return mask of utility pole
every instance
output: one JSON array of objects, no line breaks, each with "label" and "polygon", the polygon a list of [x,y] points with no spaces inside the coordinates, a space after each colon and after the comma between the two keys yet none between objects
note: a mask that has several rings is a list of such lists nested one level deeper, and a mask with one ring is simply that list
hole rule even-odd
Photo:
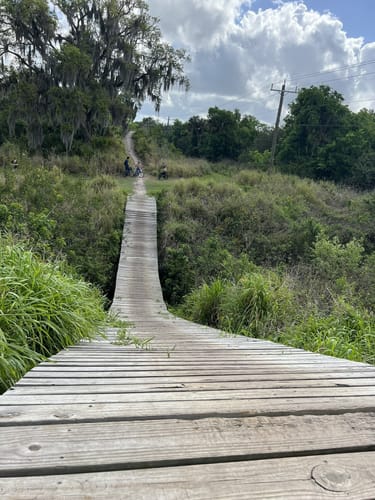
[{"label": "utility pole", "polygon": [[297,87],[293,90],[285,90],[285,84],[286,86],[285,79],[281,89],[274,89],[272,84],[270,91],[280,92],[280,98],[278,110],[275,125],[272,142],[271,157],[271,167],[273,168],[275,160],[275,155],[276,151],[277,141],[279,126],[283,103],[285,93],[297,93]]}]

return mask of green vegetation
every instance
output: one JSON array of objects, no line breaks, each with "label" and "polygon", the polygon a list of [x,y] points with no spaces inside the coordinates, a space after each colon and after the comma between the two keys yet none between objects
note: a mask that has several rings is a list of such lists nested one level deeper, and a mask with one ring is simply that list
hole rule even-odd
[{"label": "green vegetation", "polygon": [[162,93],[175,85],[187,88],[188,82],[183,73],[183,65],[186,59],[184,51],[175,49],[164,41],[158,25],[158,20],[149,14],[147,3],[142,0],[16,0],[0,0],[0,51],[2,58],[2,66],[0,72],[0,144],[9,138],[33,150],[62,152],[79,151],[90,145],[96,150],[97,145],[111,137],[114,126],[125,130],[144,100],[149,98],[159,110]]},{"label": "green vegetation", "polygon": [[[126,193],[113,176],[100,173],[100,163],[106,161],[98,155],[97,163],[80,159],[81,169],[91,175],[70,175],[70,171],[75,168],[76,158],[52,158],[46,161],[38,157],[31,158],[16,154],[8,143],[0,147],[0,229],[1,233],[11,233],[18,239],[23,240],[26,246],[42,257],[52,259],[64,257],[71,266],[84,278],[100,287],[105,294],[110,295],[114,282],[122,232],[124,208]],[[9,165],[13,157],[20,157],[19,166],[16,170]],[[111,150],[107,160],[109,165],[116,153]],[[122,164],[117,160],[113,165]],[[117,158],[121,155],[117,151]],[[127,190],[132,188],[128,185]]]},{"label": "green vegetation", "polygon": [[148,350],[152,348],[151,342],[152,344],[153,337],[141,338],[135,335],[131,334],[124,328],[118,331],[116,339],[113,343],[115,345],[120,345],[125,346],[132,345],[137,348],[140,349]]},{"label": "green vegetation", "polygon": [[56,263],[43,262],[20,244],[2,238],[0,242],[0,359],[0,391],[4,390],[21,377],[26,371],[45,358],[82,339],[92,339],[99,333],[108,320],[103,308],[104,300],[97,290],[84,281],[70,275]]},{"label": "green vegetation", "polygon": [[[190,160],[185,160],[186,179],[183,175],[183,159],[178,157],[178,180],[160,181],[158,191],[154,181],[151,186],[158,198],[159,214],[159,266],[165,299],[176,312],[187,318],[234,333],[264,338],[318,352],[360,361],[375,362],[375,318],[374,314],[375,256],[375,236],[373,222],[375,215],[375,196],[373,192],[361,193],[349,188],[340,188],[329,182],[317,182],[279,173],[272,174],[254,170],[242,170],[221,164],[222,174],[214,173],[216,164],[200,173],[200,178],[191,178]],[[170,159],[170,173],[174,172],[174,161]]]}]

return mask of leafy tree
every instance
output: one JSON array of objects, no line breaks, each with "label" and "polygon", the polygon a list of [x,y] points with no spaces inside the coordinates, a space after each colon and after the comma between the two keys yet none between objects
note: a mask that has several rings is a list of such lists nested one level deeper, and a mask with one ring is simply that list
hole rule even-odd
[{"label": "leafy tree", "polygon": [[201,119],[198,117],[193,117],[186,123],[176,119],[171,129],[171,132],[169,136],[169,140],[183,153],[188,156],[199,156],[199,152],[195,151],[195,153],[192,148],[192,138],[190,129],[189,125],[191,120],[194,118]]},{"label": "leafy tree", "polygon": [[214,107],[208,109],[207,126],[207,131],[205,135],[205,139],[203,148],[205,156],[210,160],[216,161],[227,158],[237,159],[239,152],[239,144],[238,133],[240,118],[239,111],[233,112]]},{"label": "leafy tree", "polygon": [[204,136],[207,132],[207,120],[203,119],[198,116],[194,116],[189,119],[187,124],[187,128],[190,138],[190,147],[187,154],[193,156],[197,156],[197,157],[201,156],[202,152],[202,143],[204,139]]},{"label": "leafy tree", "polygon": [[[168,140],[187,156],[198,157],[204,157],[210,160],[217,161],[222,159],[226,159],[238,160],[254,148],[255,141],[259,136],[263,135],[266,129],[255,117],[248,115],[241,116],[238,110],[233,112],[215,107],[209,109],[207,118],[202,118],[198,116],[193,116],[186,123],[176,120],[167,135]],[[262,151],[268,148],[268,144],[264,147],[264,140],[263,142]]]},{"label": "leafy tree", "polygon": [[70,151],[74,138],[79,137],[86,141],[95,135],[103,135],[107,133],[111,125],[125,127],[134,118],[144,99],[151,99],[157,111],[161,106],[162,93],[175,84],[188,88],[188,82],[183,73],[183,64],[187,57],[184,51],[175,49],[163,41],[157,19],[150,15],[147,4],[142,0],[0,0],[0,53],[2,68],[0,73],[1,107],[1,116],[6,116],[10,137],[16,133],[16,124],[27,135],[29,147],[35,149],[42,145],[46,131],[57,128],[66,151]]},{"label": "leafy tree", "polygon": [[257,137],[260,124],[256,118],[250,115],[244,115],[240,121],[239,126],[239,148],[242,150],[253,149],[253,145],[256,137]]},{"label": "leafy tree", "polygon": [[268,125],[257,122],[256,126],[257,132],[253,144],[253,150],[263,153],[267,151],[271,151],[273,132],[273,128],[268,126]]},{"label": "leafy tree", "polygon": [[357,187],[367,189],[373,189],[375,186],[375,111],[363,109],[356,116],[356,122],[361,138],[360,148],[357,156],[353,164],[349,181]]},{"label": "leafy tree", "polygon": [[351,161],[358,153],[362,147],[361,135],[358,131],[353,129],[353,115],[343,103],[342,95],[326,86],[320,86],[301,90],[296,99],[290,106],[290,113],[285,122],[285,127],[280,149],[279,157],[282,161],[298,164],[302,174],[321,179],[341,180],[349,175]]}]

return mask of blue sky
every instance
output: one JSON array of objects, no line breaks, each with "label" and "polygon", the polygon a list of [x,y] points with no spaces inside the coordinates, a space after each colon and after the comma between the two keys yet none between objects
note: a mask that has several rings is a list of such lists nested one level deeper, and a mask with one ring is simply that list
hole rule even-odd
[{"label": "blue sky", "polygon": [[[266,123],[273,124],[277,110],[279,94],[270,90],[272,83],[279,87],[285,79],[288,85],[302,87],[326,84],[343,95],[346,104],[354,111],[364,108],[375,110],[375,30],[373,26],[375,15],[375,0],[163,0],[148,0],[151,14],[158,17],[163,35],[174,47],[185,48],[191,56],[191,62],[186,67],[186,72],[191,82],[191,89],[188,93],[173,91],[165,95],[158,117],[162,120],[177,119],[185,120],[195,115],[206,116],[209,107],[215,106],[232,111],[237,108],[242,114],[249,114]],[[156,115],[151,105],[146,103],[142,108],[139,118]],[[295,94],[288,94],[285,100],[284,117]]]},{"label": "blue sky", "polygon": [[[374,26],[375,18],[375,0],[304,0],[305,5],[309,8],[322,13],[329,11],[342,21],[345,32],[351,37],[364,37],[366,42],[375,41],[375,30]],[[271,8],[275,7],[275,0],[254,0],[252,10]]]}]

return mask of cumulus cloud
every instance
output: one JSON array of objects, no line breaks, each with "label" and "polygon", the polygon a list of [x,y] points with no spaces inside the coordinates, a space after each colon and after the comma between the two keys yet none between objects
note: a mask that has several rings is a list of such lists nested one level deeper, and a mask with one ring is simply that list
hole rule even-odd
[{"label": "cumulus cloud", "polygon": [[[322,14],[310,9],[301,1],[274,2],[274,8],[256,9],[256,1],[226,0],[149,0],[151,14],[160,18],[160,25],[164,35],[174,46],[186,48],[191,53],[192,61],[187,67],[187,73],[191,81],[192,89],[187,95],[171,91],[161,112],[173,118],[186,119],[196,114],[205,114],[211,105],[227,109],[239,109],[242,114],[250,114],[265,122],[273,123],[278,103],[278,94],[270,91],[271,83],[280,86],[285,79],[290,87],[305,87],[326,83],[342,93],[353,109],[375,106],[375,102],[364,101],[373,97],[371,77],[353,78],[357,74],[375,71],[375,66],[354,66],[370,60],[375,60],[375,42],[365,44],[362,38],[351,38],[347,36],[341,21],[328,12]],[[146,105],[141,114],[152,114],[151,107]],[[287,94],[286,104],[293,98],[293,94]],[[340,71],[330,71],[345,67]]]},{"label": "cumulus cloud", "polygon": [[233,24],[241,13],[245,7],[251,7],[252,1],[233,0],[149,0],[150,9],[152,14],[160,18],[163,34],[173,43],[178,43],[188,48],[193,52],[202,48],[213,47],[225,40],[231,33],[233,29]]}]

